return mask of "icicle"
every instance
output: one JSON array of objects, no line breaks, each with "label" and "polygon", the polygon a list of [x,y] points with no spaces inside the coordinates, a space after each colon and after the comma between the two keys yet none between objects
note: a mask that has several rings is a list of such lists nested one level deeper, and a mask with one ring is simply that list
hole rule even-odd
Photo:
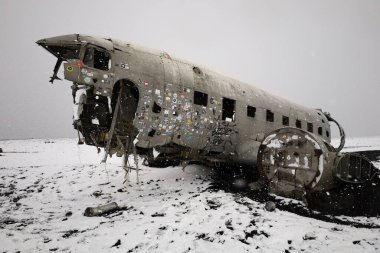
[{"label": "icicle", "polygon": [[137,183],[137,184],[141,183],[139,181],[139,169],[138,162],[138,158],[135,146],[133,144],[132,142],[133,148],[134,159],[136,171]]},{"label": "icicle", "polygon": [[124,152],[123,167],[123,168],[125,172],[123,184],[126,184],[124,183],[129,182],[129,172],[130,168],[129,163],[129,156],[128,152]]},{"label": "icicle", "polygon": [[105,163],[107,159],[110,147],[110,146],[114,132],[115,127],[119,109],[120,109],[120,104],[121,98],[123,91],[123,86],[121,86],[118,97],[117,102],[114,113],[113,118],[111,124],[110,131],[109,131],[107,144],[105,150],[104,159],[103,157],[102,163]]}]

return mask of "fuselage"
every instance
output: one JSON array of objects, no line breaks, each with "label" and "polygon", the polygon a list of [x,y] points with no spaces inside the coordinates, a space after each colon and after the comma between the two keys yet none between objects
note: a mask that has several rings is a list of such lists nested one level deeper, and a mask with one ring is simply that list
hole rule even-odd
[{"label": "fuselage", "polygon": [[[164,51],[153,50],[122,42],[113,39],[74,34],[39,40],[38,43],[58,58],[51,81],[58,79],[57,74],[60,67],[63,62],[65,79],[73,82],[72,89],[73,99],[77,109],[74,118],[74,128],[78,130],[79,140],[82,144],[81,132],[86,144],[105,149],[103,163],[112,153],[124,157],[124,169],[128,172],[128,159],[130,154],[143,156],[149,166],[157,166],[158,162],[172,161],[181,162],[184,167],[191,162],[199,162],[218,167],[222,164],[233,164],[227,168],[246,168],[260,176],[258,180],[250,184],[251,189],[262,189],[265,185],[271,193],[304,201],[317,200],[330,195],[329,191],[340,187],[344,184],[366,184],[374,179],[378,172],[367,158],[359,154],[339,153],[344,145],[345,131],[330,115],[319,110],[308,108],[271,94],[255,87],[217,73],[201,66],[172,57]],[[330,145],[330,121],[337,124],[341,137],[341,143],[337,149]],[[154,157],[153,149],[159,152],[158,156]],[[135,158],[136,171],[139,163]]]},{"label": "fuselage", "polygon": [[328,120],[322,111],[305,107],[271,94],[253,86],[225,76],[198,65],[174,58],[163,51],[149,49],[111,39],[80,35],[68,35],[42,40],[37,43],[65,61],[65,79],[72,81],[74,85],[86,87],[87,101],[92,101],[94,109],[87,106],[90,116],[80,129],[86,138],[86,126],[93,135],[85,139],[88,144],[101,146],[105,145],[116,101],[116,96],[121,84],[128,84],[126,89],[128,94],[124,103],[128,115],[124,115],[124,120],[129,127],[134,127],[136,131],[137,147],[144,149],[174,145],[192,151],[197,150],[197,154],[213,154],[223,159],[231,158],[232,160],[254,162],[258,146],[266,134],[278,128],[289,126],[304,129],[330,143],[330,126]]}]

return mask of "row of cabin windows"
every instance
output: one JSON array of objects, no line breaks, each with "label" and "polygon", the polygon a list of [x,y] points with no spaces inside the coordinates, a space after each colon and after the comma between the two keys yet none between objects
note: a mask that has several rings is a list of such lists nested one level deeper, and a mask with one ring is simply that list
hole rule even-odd
[{"label": "row of cabin windows", "polygon": [[[222,120],[231,121],[235,121],[235,109],[236,101],[228,98],[223,98],[222,107]],[[208,94],[198,91],[194,91],[194,104],[203,106],[207,106],[208,102]],[[247,116],[252,118],[256,116],[256,107],[251,106],[247,105]],[[267,109],[266,112],[266,121],[270,122],[274,122],[274,112]],[[289,116],[282,116],[282,124],[285,126],[289,126]],[[307,131],[313,133],[314,131],[313,123],[307,122]],[[301,120],[296,120],[295,125],[298,128],[302,129],[302,124]],[[323,131],[322,127],[318,127],[317,131],[319,135],[323,135]],[[329,137],[329,131],[326,130],[326,136]]]},{"label": "row of cabin windows", "polygon": [[[250,117],[255,117],[256,112],[256,108],[251,106],[247,106],[247,116]],[[269,122],[274,122],[274,113],[270,110],[267,109],[266,112],[266,120]],[[287,116],[282,116],[282,124],[285,126],[289,126],[289,117]],[[313,123],[307,122],[307,131],[313,133],[314,131]],[[302,128],[302,124],[301,120],[296,120],[295,124],[297,128],[303,129]],[[322,127],[318,127],[317,131],[319,135],[323,135],[323,131]],[[326,136],[329,137],[329,131],[326,131]]]},{"label": "row of cabin windows", "polygon": [[[222,105],[222,120],[230,121],[234,121],[235,119],[235,107],[236,101],[231,99],[225,98],[223,98]],[[202,92],[196,91],[194,91],[194,104],[203,106],[207,106],[208,102],[208,94]]]}]

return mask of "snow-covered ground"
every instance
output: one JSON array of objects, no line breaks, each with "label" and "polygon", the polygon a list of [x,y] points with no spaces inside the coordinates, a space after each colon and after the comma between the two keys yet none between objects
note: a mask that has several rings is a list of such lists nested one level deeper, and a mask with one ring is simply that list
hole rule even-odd
[{"label": "snow-covered ground", "polygon": [[[359,138],[352,138],[346,139],[345,145],[342,151],[343,152],[351,152],[372,151],[380,151],[380,137],[363,137]],[[336,139],[332,139],[332,143],[335,147],[339,146],[339,144],[340,140]],[[376,167],[380,169],[380,159],[376,161],[373,161],[373,163]]]},{"label": "snow-covered ground", "polygon": [[[136,179],[136,174],[132,172],[129,183],[123,185],[124,173],[121,167],[121,159],[116,157],[109,159],[106,166],[99,164],[103,154],[97,154],[94,147],[76,145],[76,140],[67,139],[55,140],[22,140],[0,141],[0,147],[4,152],[0,158],[0,252],[47,252],[51,251],[62,252],[380,252],[379,228],[359,228],[347,225],[341,225],[305,217],[278,209],[273,212],[266,211],[263,204],[250,199],[242,194],[209,190],[211,169],[197,165],[188,166],[183,172],[180,167],[154,168],[144,167],[140,162],[139,185]],[[88,217],[82,216],[86,207],[104,204],[116,201],[123,209],[103,217]],[[359,142],[352,142],[352,146],[380,146],[380,138]],[[380,218],[355,217],[355,221],[380,225]]]},{"label": "snow-covered ground", "polygon": [[[346,139],[345,144],[343,151],[350,152],[359,151],[380,150],[380,137],[361,137],[359,138],[350,138]],[[338,146],[339,140],[335,138],[332,142],[334,146]]]}]

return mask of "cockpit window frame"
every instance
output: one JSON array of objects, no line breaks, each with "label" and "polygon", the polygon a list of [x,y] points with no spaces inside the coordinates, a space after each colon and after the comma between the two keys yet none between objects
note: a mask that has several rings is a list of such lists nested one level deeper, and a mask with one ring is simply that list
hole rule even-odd
[{"label": "cockpit window frame", "polygon": [[[112,68],[112,54],[107,50],[101,47],[100,47],[93,45],[85,45],[83,49],[83,54],[81,58],[81,59],[86,67],[102,71],[106,71],[107,72],[111,70]],[[99,52],[104,54],[108,54],[108,64],[103,66],[108,66],[105,68],[100,68],[96,66],[95,67],[94,59],[92,59],[93,61],[92,65],[89,65],[85,59],[87,54],[88,50],[93,50],[93,56],[94,58],[95,50]]]},{"label": "cockpit window frame", "polygon": [[[70,59],[81,59],[82,55],[81,53],[83,48],[83,44],[78,43],[75,43],[71,44],[64,45],[60,44],[51,44],[43,46],[47,49],[45,50],[49,51],[52,54],[58,58],[64,60],[62,61],[66,61]],[[66,47],[68,48],[71,47],[77,47],[77,55],[72,55],[75,57],[68,57],[64,55],[63,55],[56,50],[54,50],[54,48],[61,49]]]}]

